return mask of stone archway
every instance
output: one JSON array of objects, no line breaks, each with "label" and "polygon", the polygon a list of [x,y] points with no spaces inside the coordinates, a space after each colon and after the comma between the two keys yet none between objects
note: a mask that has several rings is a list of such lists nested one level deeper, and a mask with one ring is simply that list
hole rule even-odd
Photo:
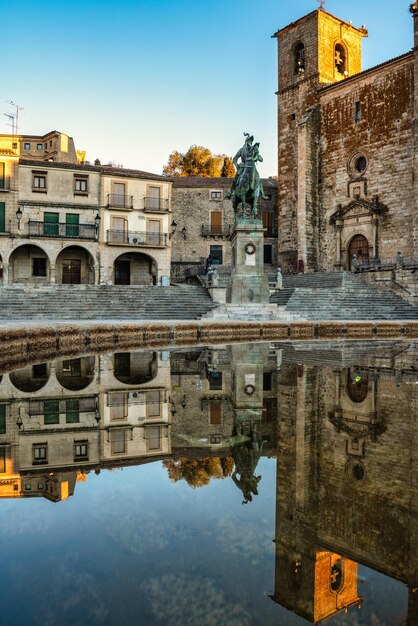
[{"label": "stone archway", "polygon": [[12,283],[41,283],[45,284],[49,283],[50,277],[50,262],[47,253],[40,247],[36,245],[25,244],[13,250],[10,256],[9,265],[12,272]]},{"label": "stone archway", "polygon": [[61,251],[57,257],[55,266],[56,280],[56,284],[95,284],[94,265],[94,259],[90,252],[83,247],[79,246],[68,246]]},{"label": "stone archway", "polygon": [[360,263],[368,261],[370,257],[369,250],[369,243],[366,237],[361,234],[356,234],[351,240],[349,246],[348,262],[349,266],[348,269],[351,269],[352,262],[354,257]]},{"label": "stone archway", "polygon": [[146,286],[155,285],[157,281],[157,263],[153,258],[141,252],[127,252],[117,257],[114,262],[114,285],[135,285]]}]

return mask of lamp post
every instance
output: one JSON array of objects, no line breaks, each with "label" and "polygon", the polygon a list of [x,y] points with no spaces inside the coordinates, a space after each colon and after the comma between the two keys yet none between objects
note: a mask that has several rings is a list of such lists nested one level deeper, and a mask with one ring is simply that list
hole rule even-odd
[{"label": "lamp post", "polygon": [[176,231],[177,225],[177,223],[174,219],[171,224],[171,228],[170,239],[172,238]]},{"label": "lamp post", "polygon": [[21,221],[23,216],[23,212],[20,207],[19,207],[16,212],[16,216],[18,224],[18,229],[20,229]]}]

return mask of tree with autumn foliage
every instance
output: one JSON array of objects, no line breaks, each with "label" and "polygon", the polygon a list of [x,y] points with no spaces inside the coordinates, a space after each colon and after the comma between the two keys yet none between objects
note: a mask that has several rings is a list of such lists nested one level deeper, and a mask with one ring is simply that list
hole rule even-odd
[{"label": "tree with autumn foliage", "polygon": [[[234,170],[232,174],[224,174],[227,176],[235,176],[235,170],[231,158],[224,155],[213,155],[210,149],[202,146],[192,145],[185,154],[174,150],[170,155],[168,163],[163,169],[164,174],[175,177],[183,176],[219,177],[224,176],[223,171],[231,172],[230,164]],[[227,160],[227,169],[225,169],[225,163]]]},{"label": "tree with autumn foliage", "polygon": [[231,157],[225,156],[221,172],[221,177],[234,178],[236,173],[236,170],[233,161]]},{"label": "tree with autumn foliage", "polygon": [[217,457],[207,457],[198,459],[188,458],[168,459],[163,462],[163,466],[167,469],[169,477],[173,483],[184,479],[191,487],[196,488],[209,484],[212,478],[219,479],[223,479],[231,475],[233,470],[234,464],[232,457],[221,458]]}]

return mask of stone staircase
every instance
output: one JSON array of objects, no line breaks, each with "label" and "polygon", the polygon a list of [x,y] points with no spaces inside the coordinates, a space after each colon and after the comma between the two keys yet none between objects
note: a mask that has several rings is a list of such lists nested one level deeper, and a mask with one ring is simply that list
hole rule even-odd
[{"label": "stone staircase", "polygon": [[0,286],[0,322],[12,322],[32,320],[104,320],[175,320],[198,319],[216,306],[205,288],[190,286],[149,287],[102,285],[81,285],[23,286]]},{"label": "stone staircase", "polygon": [[297,314],[306,319],[311,320],[394,320],[418,319],[418,308],[412,305],[402,298],[391,291],[383,291],[365,283],[358,276],[348,272],[332,273],[317,273],[284,276],[283,282],[284,289],[276,292],[270,297],[270,302],[282,307],[290,314]]}]

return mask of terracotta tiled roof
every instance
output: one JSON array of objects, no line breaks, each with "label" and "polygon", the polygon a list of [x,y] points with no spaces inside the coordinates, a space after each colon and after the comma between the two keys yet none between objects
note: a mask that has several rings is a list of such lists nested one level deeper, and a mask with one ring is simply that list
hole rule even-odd
[{"label": "terracotta tiled roof", "polygon": [[166,176],[161,175],[138,170],[111,167],[103,165],[97,166],[86,164],[78,164],[43,161],[37,161],[21,158],[18,162],[23,165],[36,166],[44,168],[66,169],[82,171],[98,172],[105,175],[148,180],[157,180],[167,182],[172,182],[173,179]]},{"label": "terracotta tiled roof", "polygon": [[[217,187],[228,188],[232,185],[233,178],[219,177],[201,177],[197,176],[185,177],[173,177],[173,188],[212,188],[216,189]],[[270,187],[277,187],[277,181],[273,179],[262,179],[264,186],[268,185]]]},{"label": "terracotta tiled roof", "polygon": [[342,87],[348,82],[358,79],[362,78],[363,76],[390,65],[407,59],[410,57],[411,61],[413,58],[413,51],[408,51],[408,52],[388,60],[370,68],[358,73],[348,77],[343,80],[318,87],[318,91],[321,92],[334,88],[338,87]]}]

